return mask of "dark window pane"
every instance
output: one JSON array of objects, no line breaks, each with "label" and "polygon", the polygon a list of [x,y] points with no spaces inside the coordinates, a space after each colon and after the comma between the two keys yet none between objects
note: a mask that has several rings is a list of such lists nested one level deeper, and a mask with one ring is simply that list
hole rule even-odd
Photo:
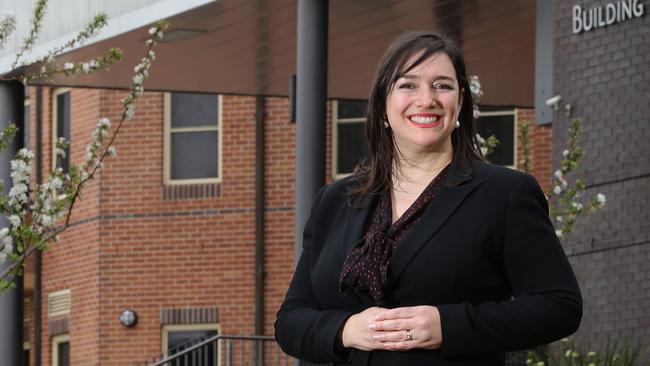
[{"label": "dark window pane", "polygon": [[215,126],[218,122],[218,96],[214,94],[178,93],[172,93],[171,100],[171,123],[172,127],[185,127],[208,126]]},{"label": "dark window pane", "polygon": [[[212,337],[217,335],[219,331],[213,330],[199,330],[195,331],[184,331],[168,332],[168,347],[167,351],[170,356],[180,352],[187,348],[188,348]],[[188,355],[188,357],[182,356],[183,364],[192,365],[217,365],[217,358],[215,354],[215,348],[210,344],[199,350],[191,351]]]},{"label": "dark window pane", "polygon": [[30,105],[26,105],[24,108],[24,143],[25,148],[30,149],[29,139],[30,133]]},{"label": "dark window pane", "polygon": [[69,350],[70,352],[69,346],[69,342],[61,342],[63,343],[58,343],[58,365],[61,366],[70,366],[70,359]]},{"label": "dark window pane", "polygon": [[514,140],[515,136],[514,123],[514,115],[507,115],[503,116],[480,116],[478,123],[478,131],[481,136],[486,139],[493,134],[499,141],[499,143],[492,153],[487,156],[487,159],[491,162],[497,164],[510,166],[514,165]]},{"label": "dark window pane", "polygon": [[360,161],[368,156],[368,148],[365,133],[365,123],[341,123],[337,125],[338,130],[337,173],[342,174],[352,173],[355,167]]},{"label": "dark window pane", "polygon": [[[65,138],[70,144],[70,93],[68,92],[57,95],[57,132],[56,136],[57,140],[61,137]],[[65,158],[57,160],[57,166],[63,168],[64,172],[67,172],[69,168],[69,160],[70,152],[68,145]]]},{"label": "dark window pane", "polygon": [[171,179],[213,178],[218,176],[218,131],[210,131],[208,132],[176,132],[171,134],[171,157],[172,155]]},{"label": "dark window pane", "polygon": [[367,111],[367,101],[363,100],[338,100],[338,118],[365,118]]},{"label": "dark window pane", "polygon": [[23,365],[25,366],[29,366],[30,364],[30,352],[28,348],[27,350],[23,350]]}]

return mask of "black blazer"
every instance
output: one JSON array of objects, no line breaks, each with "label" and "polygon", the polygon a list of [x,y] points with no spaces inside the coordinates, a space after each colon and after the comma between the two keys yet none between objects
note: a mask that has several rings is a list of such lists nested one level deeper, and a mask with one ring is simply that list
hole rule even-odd
[{"label": "black blazer", "polygon": [[354,210],[348,206],[346,192],[354,181],[348,178],[323,187],[314,199],[310,217],[304,229],[303,251],[275,324],[276,338],[282,349],[292,356],[315,363],[347,363],[354,365],[503,365],[505,351],[523,349],[547,343],[571,334],[578,328],[582,314],[582,300],[576,279],[548,216],[548,204],[536,180],[532,176],[506,168],[477,162],[465,172],[453,164],[439,192],[426,208],[420,222],[409,231],[395,249],[390,264],[396,284],[388,300],[390,307],[432,305],[440,309],[443,343],[439,350],[416,350],[405,352],[352,350],[345,358],[335,352],[335,338],[344,321],[350,316],[374,305],[367,294],[341,294],[338,290],[341,268],[350,249],[361,240],[376,198],[370,197],[365,208]]}]

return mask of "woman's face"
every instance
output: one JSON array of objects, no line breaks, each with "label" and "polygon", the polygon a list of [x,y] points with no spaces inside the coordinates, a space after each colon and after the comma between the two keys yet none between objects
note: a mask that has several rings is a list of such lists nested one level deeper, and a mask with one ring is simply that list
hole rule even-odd
[{"label": "woman's face", "polygon": [[[404,153],[439,152],[447,152],[452,151],[451,134],[455,126],[462,103],[462,95],[460,91],[455,69],[451,60],[445,53],[438,52],[415,67],[397,81],[388,94],[386,104],[386,114],[396,142],[400,150]],[[420,54],[415,54],[407,64],[416,60]]]}]

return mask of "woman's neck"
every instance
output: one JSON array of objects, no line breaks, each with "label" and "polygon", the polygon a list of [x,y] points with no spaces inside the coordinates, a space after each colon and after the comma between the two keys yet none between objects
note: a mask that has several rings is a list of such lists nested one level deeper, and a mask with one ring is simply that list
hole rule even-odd
[{"label": "woman's neck", "polygon": [[453,150],[447,150],[449,151],[417,154],[411,154],[407,155],[402,153],[400,157],[399,166],[394,166],[393,171],[393,188],[401,191],[400,187],[405,188],[407,187],[427,185],[436,176],[452,161],[453,155]]}]

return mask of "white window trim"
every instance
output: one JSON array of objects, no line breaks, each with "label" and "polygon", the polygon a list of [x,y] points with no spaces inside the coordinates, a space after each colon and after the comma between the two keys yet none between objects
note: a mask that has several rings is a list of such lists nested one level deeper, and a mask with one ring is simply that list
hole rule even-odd
[{"label": "white window trim", "polygon": [[60,366],[58,362],[58,345],[61,343],[70,342],[70,339],[69,334],[64,334],[62,335],[53,336],[52,339],[52,366]]},{"label": "white window trim", "polygon": [[[199,127],[194,127],[174,128],[172,131],[171,124],[171,93],[167,92],[163,94],[164,125],[163,148],[163,181],[164,185],[181,185],[198,184],[219,183],[222,181],[223,155],[223,127],[223,99],[221,94],[218,95],[218,107],[217,126]],[[171,179],[171,132],[194,132],[197,131],[218,131],[218,176],[215,178],[175,179]]]},{"label": "white window trim", "polygon": [[[52,128],[51,132],[52,140],[52,170],[56,170],[57,160],[56,150],[57,132],[57,127],[58,123],[57,118],[57,99],[58,95],[63,94],[67,92],[71,92],[71,88],[58,88],[53,91],[52,96],[51,102],[52,118],[52,122],[51,126]],[[71,155],[71,147],[69,145],[68,154]],[[72,108],[72,98],[71,101],[71,110]],[[67,157],[71,162],[70,156]],[[72,120],[72,112],[70,117]],[[69,122],[72,124],[72,121]],[[70,143],[70,141],[67,142]]]},{"label": "white window trim", "polygon": [[333,100],[331,110],[331,175],[334,180],[338,180],[352,175],[354,173],[346,173],[338,174],[338,123],[366,123],[366,117],[352,118],[338,118],[338,100]]},{"label": "white window trim", "polygon": [[[513,116],[513,132],[514,130],[513,139],[513,165],[502,165],[506,167],[513,169],[517,169],[518,136],[518,117],[517,108],[512,109],[513,110],[491,111],[486,112],[482,111],[480,113],[479,122],[480,124],[480,117],[501,116]],[[486,138],[489,136],[481,136]]]},{"label": "white window trim", "polygon": [[[162,340],[161,348],[164,358],[168,356],[167,352],[168,348],[168,338],[169,332],[196,331],[201,331],[205,330],[212,331],[216,330],[218,335],[221,335],[221,329],[219,323],[201,323],[199,324],[176,324],[164,325],[162,329],[162,333],[161,342]],[[217,358],[219,361],[220,357],[218,355]],[[218,365],[221,363],[218,361]]]}]

